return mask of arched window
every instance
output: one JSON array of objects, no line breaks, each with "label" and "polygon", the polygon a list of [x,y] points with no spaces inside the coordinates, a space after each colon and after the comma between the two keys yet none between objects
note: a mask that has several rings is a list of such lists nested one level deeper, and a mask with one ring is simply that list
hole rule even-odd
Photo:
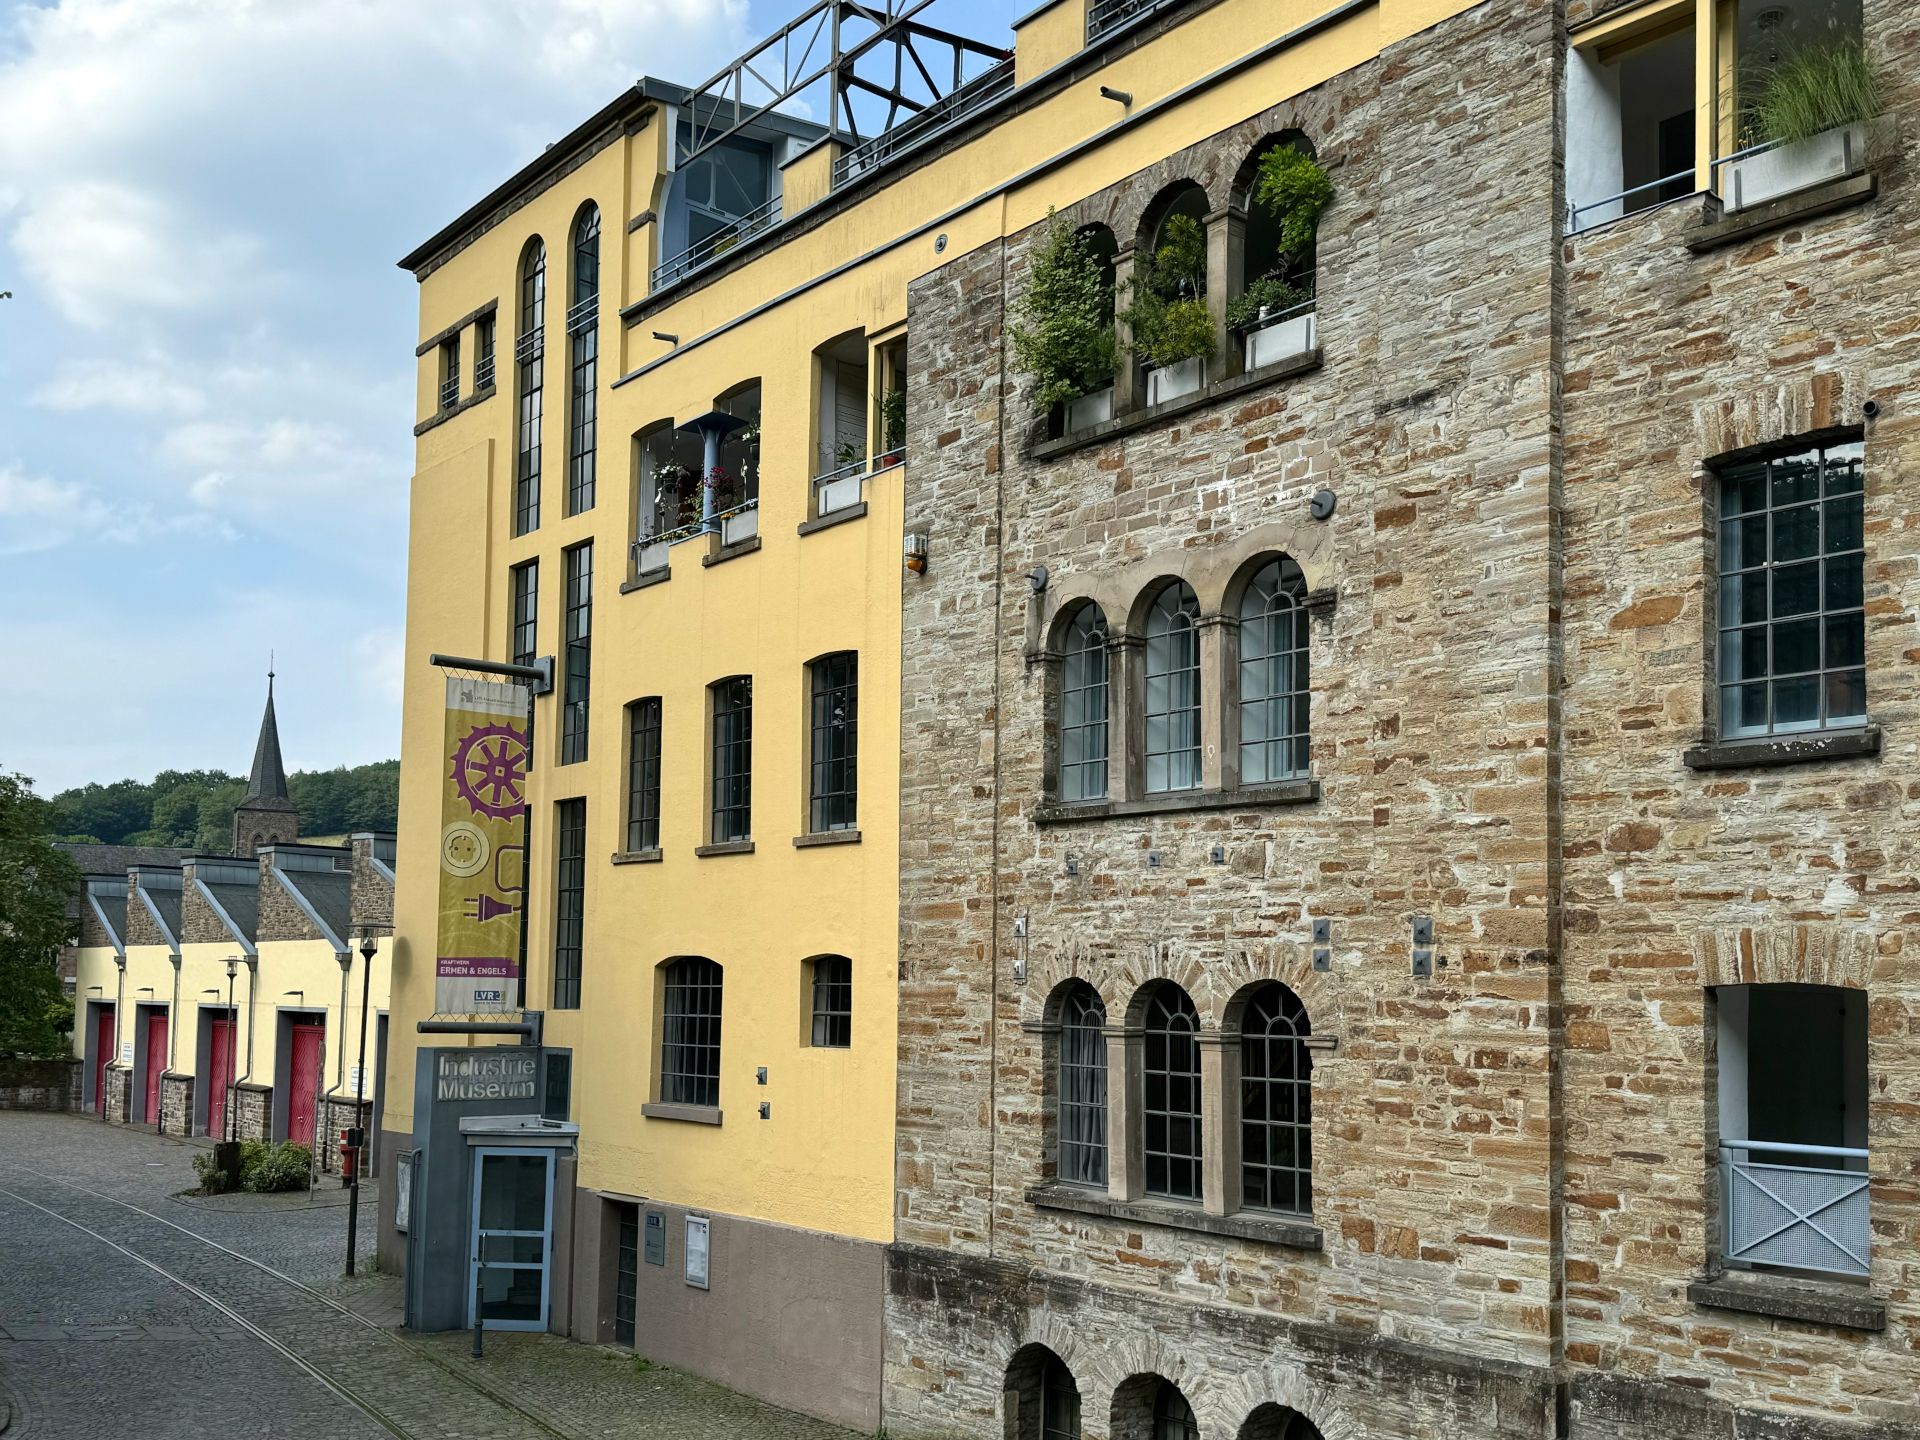
[{"label": "arched window", "polygon": [[713,1107],[718,1105],[722,1007],[722,966],[705,957],[681,957],[666,964],[663,974],[664,982],[660,1096],[663,1103]]},{"label": "arched window", "polygon": [[1154,987],[1145,1002],[1142,1106],[1145,1189],[1149,1195],[1192,1201],[1202,1199],[1202,1105],[1197,1013],[1188,995],[1176,985],[1163,981]]},{"label": "arched window", "polygon": [[1158,793],[1196,788],[1201,784],[1199,610],[1195,594],[1184,582],[1172,581],[1161,590],[1148,613],[1145,628],[1144,700],[1145,742],[1145,792]]},{"label": "arched window", "polygon": [[515,349],[517,397],[517,450],[514,507],[514,535],[526,534],[539,526],[544,349],[544,316],[546,277],[546,254],[543,242],[537,237],[530,242],[521,260],[519,330]]},{"label": "arched window", "polygon": [[1104,614],[1097,605],[1086,604],[1077,611],[1064,634],[1061,691],[1059,791],[1063,801],[1099,800],[1108,796],[1109,714],[1109,684],[1108,635]]},{"label": "arched window", "polygon": [[1080,1399],[1074,1378],[1063,1362],[1049,1353],[1041,1378],[1041,1440],[1081,1440]]},{"label": "arched window", "polygon": [[590,203],[581,211],[573,231],[573,269],[571,299],[566,318],[571,378],[567,514],[572,515],[591,509],[596,501],[597,362],[598,342],[600,211]]},{"label": "arched window", "polygon": [[1296,563],[1283,556],[1264,566],[1247,586],[1240,607],[1239,715],[1240,725],[1239,778],[1242,784],[1268,783],[1304,774],[1308,768],[1309,732],[1308,635],[1304,578]]},{"label": "arched window", "polygon": [[1289,1408],[1269,1402],[1257,1407],[1240,1429],[1237,1440],[1322,1440],[1320,1431],[1307,1417]]},{"label": "arched window", "polygon": [[1027,1344],[1018,1351],[1008,1365],[1003,1388],[1007,1407],[1005,1433],[1012,1440],[1081,1440],[1080,1395],[1071,1371],[1053,1351],[1041,1344]]},{"label": "arched window", "polygon": [[1285,986],[1275,983],[1262,986],[1247,1002],[1241,1024],[1241,1130],[1243,1203],[1247,1208],[1311,1214],[1311,1053],[1304,1042],[1310,1032],[1309,1018],[1299,998]]},{"label": "arched window", "polygon": [[1146,209],[1137,243],[1152,273],[1154,286],[1168,299],[1204,298],[1207,290],[1205,221],[1210,209],[1205,189],[1193,180],[1181,180],[1163,190]]},{"label": "arched window", "polygon": [[1178,1387],[1170,1381],[1162,1380],[1156,1393],[1153,1408],[1153,1440],[1198,1440],[1198,1427],[1191,1407]]},{"label": "arched window", "polygon": [[1057,1096],[1057,1177],[1061,1182],[1105,1188],[1108,1178],[1108,1076],[1105,1008],[1098,994],[1084,981],[1075,981],[1061,998]]}]

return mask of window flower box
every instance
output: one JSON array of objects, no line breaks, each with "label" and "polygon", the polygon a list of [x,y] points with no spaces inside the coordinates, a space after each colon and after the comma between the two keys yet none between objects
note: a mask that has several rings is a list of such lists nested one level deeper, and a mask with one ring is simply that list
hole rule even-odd
[{"label": "window flower box", "polygon": [[754,537],[758,532],[758,519],[757,502],[727,513],[720,518],[719,525],[722,545],[733,545]]},{"label": "window flower box", "polygon": [[1246,371],[1254,371],[1311,352],[1317,343],[1316,312],[1309,310],[1303,313],[1264,323],[1244,333],[1244,362]]},{"label": "window flower box", "polygon": [[669,541],[664,537],[655,536],[641,541],[636,545],[637,563],[637,573],[642,575],[659,572],[668,568],[669,560]]},{"label": "window flower box", "polygon": [[1065,428],[1067,432],[1076,432],[1110,421],[1113,415],[1113,386],[1108,386],[1102,389],[1079,397],[1068,402],[1066,407]]},{"label": "window flower box", "polygon": [[1722,190],[1725,209],[1729,214],[1742,211],[1829,181],[1846,178],[1864,167],[1866,151],[1866,126],[1861,122],[1835,128],[1804,140],[1778,146],[1727,162],[1723,169]]},{"label": "window flower box", "polygon": [[1150,408],[1197,393],[1205,383],[1205,357],[1197,357],[1150,369],[1147,375],[1147,402]]}]

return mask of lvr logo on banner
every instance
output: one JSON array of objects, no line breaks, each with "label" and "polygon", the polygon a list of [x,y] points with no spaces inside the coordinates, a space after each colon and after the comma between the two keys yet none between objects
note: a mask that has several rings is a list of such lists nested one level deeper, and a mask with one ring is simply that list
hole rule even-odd
[{"label": "lvr logo on banner", "polygon": [[462,1014],[518,1006],[520,979],[518,965],[521,914],[525,903],[525,835],[528,768],[528,688],[511,682],[448,678],[446,736],[449,765],[444,787],[440,859],[439,925],[436,973],[436,1012]]}]

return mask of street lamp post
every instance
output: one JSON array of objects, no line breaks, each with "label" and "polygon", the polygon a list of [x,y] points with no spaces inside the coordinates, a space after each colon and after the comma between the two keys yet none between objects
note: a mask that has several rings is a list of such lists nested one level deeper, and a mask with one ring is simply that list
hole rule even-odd
[{"label": "street lamp post", "polygon": [[360,1023],[358,1072],[354,1101],[355,1125],[348,1136],[353,1149],[353,1161],[350,1169],[347,1246],[345,1273],[348,1278],[354,1276],[360,1180],[365,1144],[366,1049],[372,966],[378,949],[378,940],[371,930],[362,929],[359,948],[363,961],[363,991]]}]

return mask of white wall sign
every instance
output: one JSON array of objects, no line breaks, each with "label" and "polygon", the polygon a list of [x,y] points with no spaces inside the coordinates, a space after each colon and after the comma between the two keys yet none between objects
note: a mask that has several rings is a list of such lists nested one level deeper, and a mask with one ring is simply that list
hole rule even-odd
[{"label": "white wall sign", "polygon": [[709,1288],[709,1244],[710,1222],[707,1217],[688,1215],[685,1226],[685,1281],[690,1286],[704,1289]]},{"label": "white wall sign", "polygon": [[395,1228],[403,1233],[408,1229],[413,1171],[413,1151],[402,1151],[397,1154],[396,1179]]},{"label": "white wall sign", "polygon": [[120,1057],[120,1064],[131,1066],[134,1060],[134,1044],[131,1040],[121,1044]]}]

